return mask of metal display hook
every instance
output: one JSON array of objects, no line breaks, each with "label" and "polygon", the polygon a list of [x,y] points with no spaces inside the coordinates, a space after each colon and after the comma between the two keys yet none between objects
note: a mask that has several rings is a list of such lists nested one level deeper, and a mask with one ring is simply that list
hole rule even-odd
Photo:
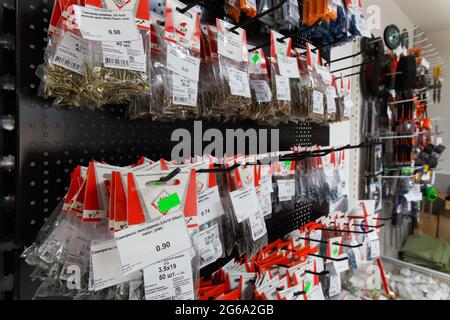
[{"label": "metal display hook", "polygon": [[324,260],[328,260],[337,262],[341,262],[349,259],[348,256],[341,258],[336,258],[325,256],[320,255],[316,254],[309,254],[309,256],[311,256],[324,259]]},{"label": "metal display hook", "polygon": [[[304,240],[312,242],[320,243],[324,244],[328,244],[328,242],[326,241],[321,240],[317,240],[309,238],[299,237],[296,241],[300,240]],[[343,247],[348,248],[357,248],[362,247],[363,244],[354,245],[350,245],[337,243],[331,243],[334,245]]]},{"label": "metal display hook", "polygon": [[[326,63],[326,65],[331,65],[329,64],[333,63],[345,60],[356,57],[362,54],[368,50],[368,48],[365,48],[357,53],[339,58],[332,60]],[[381,39],[375,39],[368,43],[368,45],[369,45],[373,44],[377,42],[384,41]]]}]

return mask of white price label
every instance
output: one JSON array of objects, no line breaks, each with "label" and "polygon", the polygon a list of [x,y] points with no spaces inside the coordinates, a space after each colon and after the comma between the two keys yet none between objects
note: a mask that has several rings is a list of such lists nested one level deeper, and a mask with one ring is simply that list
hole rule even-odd
[{"label": "white price label", "polygon": [[122,272],[120,260],[115,240],[108,240],[110,241],[96,242],[91,242],[91,253],[93,277],[93,290],[97,291],[106,288],[131,280],[139,276],[139,272],[124,276]]},{"label": "white price label", "polygon": [[269,193],[259,193],[258,196],[260,203],[260,208],[261,212],[263,215],[265,217],[271,214],[272,212],[272,203],[271,194]]},{"label": "white price label", "polygon": [[259,180],[259,184],[260,184],[257,190],[260,194],[269,194],[274,192],[272,181],[272,176],[270,175],[265,175]]},{"label": "white price label", "polygon": [[115,233],[114,237],[116,241],[121,263],[123,274],[126,275],[142,269],[156,262],[186,250],[191,247],[190,239],[182,212],[176,212],[160,218],[154,221],[125,229]]},{"label": "white price label", "polygon": [[[337,273],[339,274],[348,270],[349,270],[349,260],[347,259],[340,261],[333,261],[333,265]],[[348,254],[344,254],[338,257],[336,258],[346,258]]]},{"label": "white price label", "polygon": [[280,75],[289,78],[300,78],[299,70],[298,68],[297,59],[294,57],[292,57],[278,56],[277,59]]},{"label": "white price label", "polygon": [[194,293],[192,267],[191,266],[191,259],[189,251],[184,252],[153,264],[144,269],[143,273],[144,275],[145,297],[146,300],[193,300],[195,297]]},{"label": "white price label", "polygon": [[241,96],[249,98],[251,98],[251,94],[248,75],[247,72],[242,71],[234,68],[228,68],[229,84],[231,92],[231,94],[237,96]]},{"label": "white price label", "polygon": [[214,225],[198,233],[195,237],[195,241],[200,252],[200,269],[214,262],[218,259],[222,257],[223,251],[222,244],[220,240],[220,235],[219,231],[218,224],[214,224]]},{"label": "white price label", "polygon": [[57,47],[54,58],[53,59],[53,63],[67,69],[77,73],[83,75],[85,70],[85,64],[87,56],[87,46],[86,41],[82,38],[70,32],[65,32],[60,43]]},{"label": "white price label", "polygon": [[270,102],[272,99],[272,94],[271,89],[269,86],[268,82],[264,80],[250,80],[250,85],[254,92],[255,92],[255,96],[258,103],[263,103]]},{"label": "white price label", "polygon": [[177,74],[172,74],[173,82],[173,103],[175,104],[182,105],[191,106],[195,107],[197,105],[198,91],[198,82],[189,79],[184,77]]},{"label": "white price label", "polygon": [[322,231],[320,230],[314,230],[309,234],[309,238],[312,240],[318,240],[316,241],[310,241],[310,246],[312,250],[320,245],[320,242],[316,242],[322,240]]},{"label": "white price label", "polygon": [[131,70],[141,72],[146,72],[146,56],[144,51],[142,39],[134,41],[112,42],[102,42],[102,47],[103,61],[105,66],[113,68]]},{"label": "white price label", "polygon": [[340,274],[335,274],[330,276],[330,282],[329,289],[328,293],[329,297],[333,297],[339,295],[341,292],[341,279]]},{"label": "white price label", "polygon": [[[243,49],[242,44],[242,36],[233,32],[228,32],[224,30],[225,34],[219,32],[217,36],[218,54],[238,62],[244,61]],[[234,25],[224,22],[225,29],[232,27]]]},{"label": "white price label", "polygon": [[323,93],[318,91],[314,90],[313,95],[313,113],[324,115],[324,104]]},{"label": "white price label", "polygon": [[139,40],[140,36],[135,22],[134,13],[130,10],[105,10],[88,7],[84,7],[76,5],[73,6],[75,13],[76,19],[80,28],[80,31],[84,39],[96,41],[128,41]]},{"label": "white price label", "polygon": [[371,259],[375,259],[379,257],[380,255],[380,244],[379,240],[375,240],[370,242],[370,257]]},{"label": "white price label", "polygon": [[293,179],[288,179],[286,180],[279,180],[277,181],[278,189],[278,197],[280,202],[286,201],[290,201],[295,195],[295,180]]},{"label": "white price label", "polygon": [[336,102],[335,97],[331,95],[327,95],[326,97],[327,101],[327,113],[336,113]]},{"label": "white price label", "polygon": [[281,76],[275,75],[277,96],[277,100],[284,101],[291,101],[291,96],[289,78]]},{"label": "white price label", "polygon": [[250,184],[238,190],[231,192],[230,193],[231,200],[238,223],[240,223],[244,221],[250,217],[258,214],[259,210],[259,205],[257,195],[254,186]]},{"label": "white price label", "polygon": [[205,191],[198,194],[198,215],[199,225],[201,225],[209,222],[220,217],[225,214],[220,198],[219,191],[217,186],[210,188]]},{"label": "white price label", "polygon": [[258,210],[255,215],[250,216],[249,220],[252,236],[253,241],[256,241],[262,237],[267,234],[267,230],[266,225],[263,214],[262,214],[260,210]]},{"label": "white price label", "polygon": [[199,81],[200,59],[195,57],[190,55],[184,54],[178,50],[175,46],[169,45],[167,48],[167,68],[171,71],[193,81]]},{"label": "white price label", "polygon": [[344,103],[344,111],[343,113],[344,117],[350,117],[352,114],[352,108],[354,104],[353,103],[350,96],[349,95],[345,95],[343,103]]}]

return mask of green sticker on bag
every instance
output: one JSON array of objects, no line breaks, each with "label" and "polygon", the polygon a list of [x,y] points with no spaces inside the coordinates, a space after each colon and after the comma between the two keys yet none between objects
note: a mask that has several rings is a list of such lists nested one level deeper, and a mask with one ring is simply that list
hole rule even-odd
[{"label": "green sticker on bag", "polygon": [[304,289],[305,292],[308,293],[310,289],[311,285],[311,281],[307,281]]},{"label": "green sticker on bag", "polygon": [[162,214],[164,214],[168,212],[173,208],[181,204],[181,201],[177,193],[175,193],[165,198],[160,200],[157,204],[159,209]]},{"label": "green sticker on bag", "polygon": [[333,252],[333,256],[337,256],[339,251],[339,249],[338,248],[334,248],[332,254]]},{"label": "green sticker on bag", "polygon": [[259,57],[260,58],[258,53],[254,54],[252,59],[255,64],[259,61]]}]

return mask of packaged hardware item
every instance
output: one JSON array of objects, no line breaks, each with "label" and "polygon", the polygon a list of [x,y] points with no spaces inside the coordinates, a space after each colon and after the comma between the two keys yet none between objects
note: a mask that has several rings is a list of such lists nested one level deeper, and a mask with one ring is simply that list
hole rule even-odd
[{"label": "packaged hardware item", "polygon": [[[85,0],[86,7],[74,6],[75,14],[83,38],[88,41],[89,61],[87,68],[87,75],[94,91],[101,95],[101,100],[97,102],[99,106],[107,104],[129,103],[132,98],[141,94],[148,94],[150,90],[150,69],[148,63],[150,36],[150,27],[149,4],[148,0],[132,1],[119,5],[114,2],[94,0]],[[120,23],[111,21],[120,16]],[[100,21],[105,29],[97,28]]]},{"label": "packaged hardware item", "polygon": [[272,93],[268,69],[268,62],[262,48],[249,52],[249,64],[250,86],[252,94],[252,109],[248,117],[252,119],[264,121],[265,120],[270,120],[271,116],[271,112],[269,104],[272,100]]},{"label": "packaged hardware item", "polygon": [[217,43],[220,72],[220,76],[223,84],[221,100],[219,106],[225,116],[246,114],[251,108],[251,93],[249,81],[248,66],[248,53],[246,31],[241,28],[231,31],[233,25],[220,19],[216,19],[217,29]]},{"label": "packaged hardware item", "polygon": [[195,7],[183,13],[181,11],[187,5],[175,0],[166,0],[165,33],[165,37],[167,48],[166,62],[167,74],[167,81],[165,81],[165,113],[171,114],[172,116],[184,118],[199,115],[198,102],[199,78],[201,50],[200,11]]}]

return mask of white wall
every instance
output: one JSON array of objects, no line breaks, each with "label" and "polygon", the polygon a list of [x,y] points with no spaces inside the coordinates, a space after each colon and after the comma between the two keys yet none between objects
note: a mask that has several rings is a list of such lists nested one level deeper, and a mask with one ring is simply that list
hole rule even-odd
[{"label": "white wall", "polygon": [[[450,175],[450,129],[447,122],[450,120],[450,78],[448,77],[444,81],[442,89],[442,93],[441,104],[437,103],[430,106],[428,110],[430,118],[441,118],[442,120],[433,122],[439,126],[439,131],[445,132],[442,136],[444,140],[444,143],[448,148],[442,156],[442,160],[439,164],[438,169],[440,169],[439,173]],[[450,63],[450,30],[443,30],[445,31],[434,32],[427,35],[430,43],[438,50],[441,57],[448,63]],[[450,66],[447,66],[447,70],[449,70]]]}]

